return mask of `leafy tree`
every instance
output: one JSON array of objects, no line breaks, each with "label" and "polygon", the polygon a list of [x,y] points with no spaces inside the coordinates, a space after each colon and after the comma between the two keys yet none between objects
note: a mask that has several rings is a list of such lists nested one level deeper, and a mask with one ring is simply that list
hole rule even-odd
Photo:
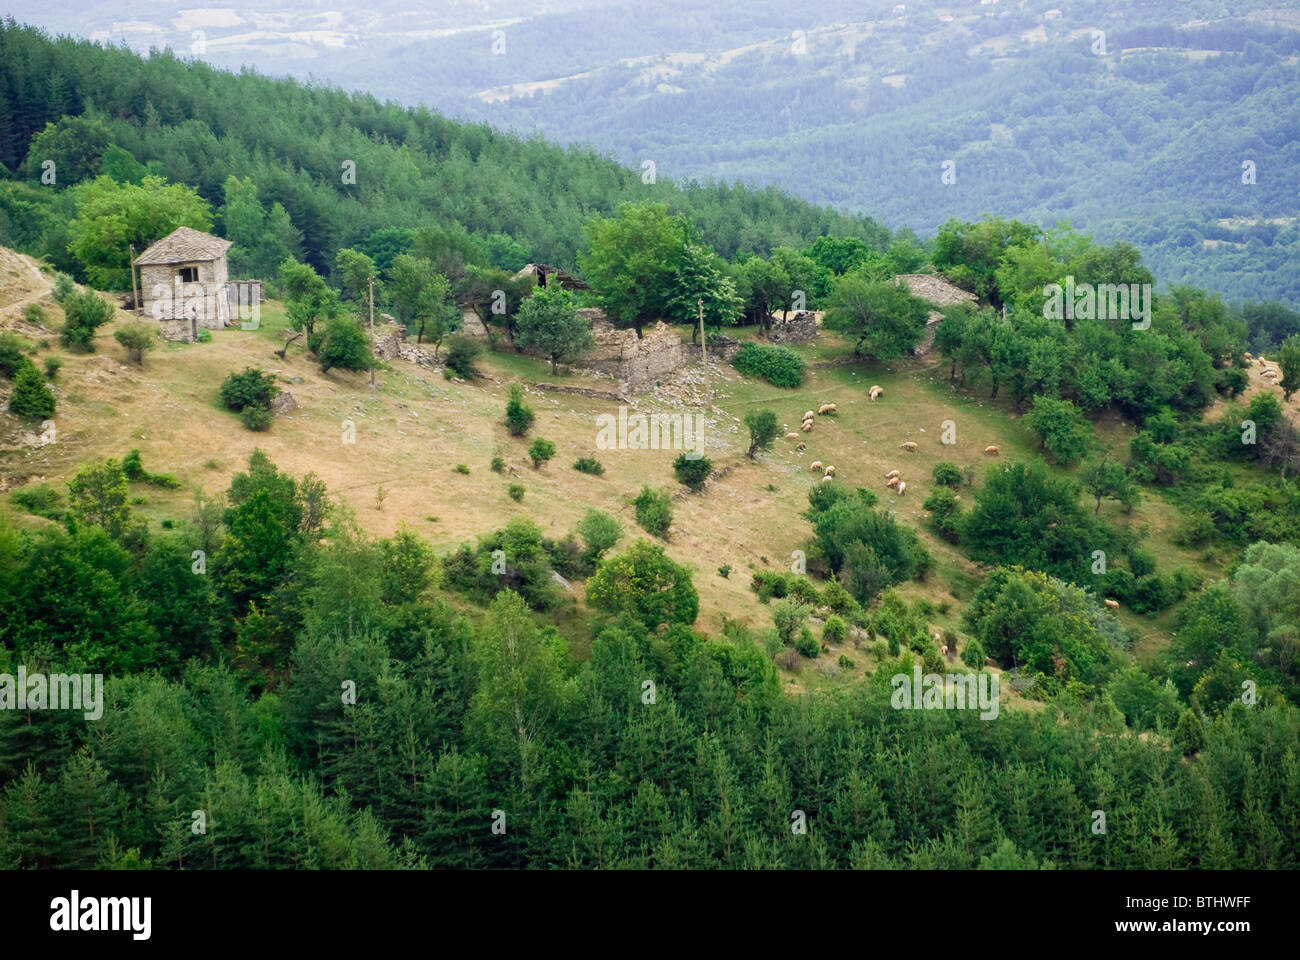
[{"label": "leafy tree", "polygon": [[961,486],[964,476],[963,472],[956,464],[946,461],[939,461],[932,469],[932,477],[936,483],[952,488]]},{"label": "leafy tree", "polygon": [[134,245],[137,253],[182,225],[206,232],[211,228],[211,207],[190,187],[183,184],[168,184],[163,178],[151,175],[145,177],[140,185],[117,183],[105,175],[71,188],[77,216],[68,224],[68,250],[81,262],[91,283],[102,289],[129,289],[131,285],[129,245]]},{"label": "leafy tree", "polygon": [[536,437],[529,448],[529,455],[535,469],[539,469],[544,464],[554,457],[556,450],[555,444],[551,441]]},{"label": "leafy tree", "polygon": [[1097,500],[1094,515],[1099,514],[1102,499],[1114,499],[1124,504],[1127,509],[1131,509],[1140,497],[1137,487],[1122,464],[1105,458],[1099,460],[1090,460],[1080,466],[1078,476],[1083,488]]},{"label": "leafy tree", "polygon": [[706,327],[719,328],[734,324],[741,314],[743,302],[732,279],[727,273],[727,265],[714,251],[701,244],[687,242],[683,248],[673,284],[673,291],[667,302],[665,314],[673,322],[691,324],[693,344],[698,343],[700,301],[703,301],[703,317]]},{"label": "leafy tree", "polygon": [[256,368],[248,367],[241,373],[232,373],[227,376],[220,389],[220,398],[227,409],[238,412],[250,406],[269,409],[271,403],[280,392],[274,376],[266,373]]},{"label": "leafy tree", "polygon": [[55,185],[70,186],[82,181],[92,180],[99,175],[104,154],[111,144],[111,136],[102,119],[94,115],[64,116],[57,121],[47,122],[42,130],[33,137],[24,166],[24,171],[28,177],[39,178],[46,169],[41,165],[48,161],[54,161]]},{"label": "leafy tree", "polygon": [[666,556],[663,547],[639,539],[623,553],[606,559],[588,581],[586,590],[588,601],[594,608],[614,614],[629,613],[651,630],[663,625],[692,624],[698,615],[699,601],[688,570]]},{"label": "leafy tree", "polygon": [[309,348],[313,345],[317,324],[337,316],[343,311],[337,292],[328,286],[313,267],[290,256],[279,265],[279,281],[286,300],[286,307],[291,329],[305,332]]},{"label": "leafy tree", "polygon": [[111,537],[119,538],[125,533],[129,519],[127,480],[120,463],[114,459],[107,459],[94,463],[83,465],[68,484],[70,495],[70,513],[77,521],[103,528]]},{"label": "leafy tree", "polygon": [[750,443],[747,454],[750,459],[755,459],[758,452],[769,448],[780,433],[780,422],[776,414],[768,409],[749,410],[744,417],[744,425],[748,428],[750,435]]},{"label": "leafy tree", "polygon": [[607,513],[589,507],[587,512],[577,525],[577,531],[586,546],[586,559],[591,563],[597,562],[603,554],[615,545],[622,536],[622,526],[616,518]]},{"label": "leafy tree", "polygon": [[335,261],[339,277],[343,287],[344,295],[354,303],[357,319],[368,323],[369,313],[371,278],[374,277],[374,294],[376,305],[383,302],[383,280],[376,275],[377,271],[373,259],[361,251],[349,248],[338,250]]},{"label": "leafy tree", "polygon": [[431,547],[403,523],[393,537],[380,541],[380,554],[381,600],[387,604],[415,603],[430,588],[436,584],[437,579],[436,554]]},{"label": "leafy tree", "polygon": [[878,360],[892,360],[901,358],[921,340],[930,308],[926,302],[912,295],[906,287],[886,281],[870,281],[857,272],[845,276],[835,283],[824,316],[824,326],[842,333],[854,341],[855,355],[873,357]]},{"label": "leafy tree", "polygon": [[1091,427],[1071,402],[1040,395],[1035,397],[1032,408],[1025,418],[1027,424],[1040,440],[1040,445],[1060,463],[1069,464],[1081,459],[1091,446]]},{"label": "leafy tree", "polygon": [[518,384],[512,384],[509,391],[509,397],[506,407],[505,422],[512,436],[524,436],[532,425],[535,419],[535,414],[532,408],[525,404],[523,398],[523,388]]},{"label": "leafy tree", "polygon": [[398,254],[388,272],[387,286],[398,320],[409,330],[414,329],[417,334],[417,343],[421,343],[427,334],[435,346],[435,357],[439,345],[446,334],[459,319],[459,314],[451,297],[451,283],[447,277],[437,271],[431,260],[407,254]]},{"label": "leafy tree", "polygon": [[669,313],[669,301],[686,241],[684,225],[680,218],[668,216],[666,203],[621,203],[614,218],[595,217],[588,223],[589,251],[580,261],[599,305],[616,325],[635,328],[640,338],[644,324]]},{"label": "leafy tree", "polygon": [[536,349],[550,360],[553,375],[558,372],[558,362],[562,359],[570,362],[595,346],[588,322],[577,313],[571,293],[560,286],[557,281],[540,288],[520,306],[515,322],[514,344],[525,349]]},{"label": "leafy tree", "polygon": [[301,254],[301,233],[295,229],[287,211],[279,201],[275,201],[268,213],[259,198],[258,189],[252,178],[229,175],[223,185],[224,204],[219,212],[225,237],[233,243],[227,253],[231,277],[272,277],[276,274],[278,265]]},{"label": "leafy tree", "polygon": [[156,329],[143,323],[136,322],[119,329],[114,333],[114,337],[117,341],[126,351],[130,360],[142,366],[144,353],[156,347],[158,338]]},{"label": "leafy tree", "polygon": [[797,306],[799,293],[803,295],[805,305],[814,296],[818,273],[817,264],[812,259],[788,247],[778,247],[772,251],[771,260],[774,266],[787,278],[789,286],[778,299],[776,304],[782,311],[782,320],[786,319],[789,311]]},{"label": "leafy tree", "polygon": [[8,401],[8,409],[17,416],[38,419],[48,419],[54,415],[56,400],[45,380],[33,363],[28,362],[19,367],[13,382],[13,388]]},{"label": "leafy tree", "polygon": [[1278,364],[1282,371],[1282,377],[1279,383],[1284,393],[1284,400],[1289,402],[1293,394],[1300,389],[1300,335],[1293,335],[1283,342],[1278,352]]},{"label": "leafy tree", "polygon": [[61,303],[65,314],[65,323],[61,331],[61,341],[64,346],[76,352],[88,353],[94,351],[93,339],[95,331],[113,318],[114,310],[111,304],[90,289],[69,294]]},{"label": "leafy tree", "polygon": [[786,302],[792,288],[790,278],[778,263],[752,255],[734,265],[732,272],[737,291],[742,300],[744,312],[751,322],[758,322],[765,331],[770,325],[772,312],[778,304]]},{"label": "leafy tree", "polygon": [[1054,478],[1041,461],[990,467],[986,473],[985,486],[975,493],[975,504],[962,531],[962,538],[972,559],[991,564],[1014,564],[1071,578],[1083,575],[1092,550],[1106,545],[1103,531],[1094,527],[1078,505],[1076,487],[1068,478]]}]

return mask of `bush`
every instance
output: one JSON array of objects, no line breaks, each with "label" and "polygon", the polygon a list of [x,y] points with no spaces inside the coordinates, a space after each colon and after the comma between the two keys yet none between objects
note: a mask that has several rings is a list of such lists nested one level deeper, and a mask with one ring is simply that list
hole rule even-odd
[{"label": "bush", "polygon": [[453,468],[455,473],[456,472],[463,475],[470,475],[470,468],[464,464],[458,464]]},{"label": "bush", "polygon": [[200,328],[198,332],[198,343],[208,343],[212,342],[213,338],[211,330],[204,328]]},{"label": "bush", "polygon": [[509,397],[506,408],[505,423],[512,436],[523,436],[531,427],[535,419],[535,412],[523,402],[523,388],[518,384],[512,384],[509,391]]},{"label": "bush", "polygon": [[44,359],[44,369],[46,378],[51,380],[55,379],[59,370],[62,366],[63,362],[59,357],[49,356]]},{"label": "bush", "polygon": [[787,348],[776,346],[763,346],[747,341],[732,359],[733,366],[747,377],[758,377],[778,387],[795,388],[802,386],[806,364],[800,356]]},{"label": "bush", "polygon": [[678,481],[693,491],[698,491],[702,486],[712,470],[712,463],[709,458],[702,456],[692,457],[687,453],[683,453],[673,462],[673,469]]},{"label": "bush", "polygon": [[347,317],[339,316],[327,321],[315,351],[323,373],[336,368],[357,372],[369,370],[375,363],[368,336],[358,323]]},{"label": "bush", "polygon": [[586,474],[600,476],[604,474],[605,470],[603,466],[598,460],[588,457],[578,458],[573,465],[573,469]]},{"label": "bush", "polygon": [[250,430],[257,432],[264,432],[270,429],[273,421],[273,416],[270,410],[266,408],[250,406],[245,408],[240,415],[241,422]]},{"label": "bush", "polygon": [[555,443],[538,437],[530,446],[528,452],[535,470],[554,457],[556,450]]},{"label": "bush", "polygon": [[31,302],[26,305],[23,312],[24,320],[29,323],[39,326],[43,326],[47,316],[39,303]]},{"label": "bush", "polygon": [[605,552],[614,546],[623,534],[621,523],[610,514],[595,509],[589,508],[583,518],[578,522],[576,530],[586,546],[585,558],[591,563],[597,562]]},{"label": "bush", "polygon": [[494,456],[491,462],[490,469],[494,472],[503,473],[505,468],[505,462],[503,458],[499,456]]},{"label": "bush", "polygon": [[732,567],[728,564],[724,564],[718,568],[718,574],[725,579],[729,578]]},{"label": "bush", "polygon": [[922,508],[931,512],[930,526],[940,536],[952,544],[960,541],[960,533],[964,519],[961,506],[957,496],[949,486],[939,486],[934,489],[931,494],[922,504]]},{"label": "bush", "polygon": [[773,598],[783,598],[789,595],[790,589],[789,579],[783,572],[757,571],[753,575],[751,581],[751,587],[758,595],[760,602],[766,603]]},{"label": "bush", "polygon": [[444,359],[445,365],[464,379],[473,379],[479,375],[474,363],[484,350],[477,338],[461,333],[456,333],[447,338]]},{"label": "bush", "polygon": [[750,444],[747,454],[752,460],[759,451],[768,449],[780,433],[780,423],[775,413],[768,409],[748,411],[744,417],[744,423],[750,433]]},{"label": "bush", "polygon": [[811,611],[809,606],[791,598],[780,600],[773,605],[773,624],[783,644],[791,644],[795,639],[800,629],[804,624]]},{"label": "bush", "polygon": [[72,277],[65,273],[59,272],[56,277],[52,290],[53,299],[59,304],[63,304],[66,299],[77,291],[76,285]]},{"label": "bush", "polygon": [[508,488],[508,494],[513,501],[517,502],[521,502],[525,492],[524,486],[520,484],[510,484]]},{"label": "bush", "polygon": [[30,362],[25,354],[27,345],[24,341],[12,333],[5,331],[0,333],[0,377],[13,378],[22,366]]},{"label": "bush", "polygon": [[61,332],[61,340],[64,346],[75,351],[88,353],[94,351],[93,338],[97,329],[112,319],[114,314],[113,306],[93,291],[88,290],[69,294],[62,304],[65,313],[66,321]]},{"label": "bush", "polygon": [[945,674],[947,667],[939,649],[932,639],[924,645],[922,652],[923,669],[926,674]]},{"label": "bush", "polygon": [[8,405],[9,410],[17,416],[35,419],[48,419],[55,411],[56,401],[44,378],[33,364],[24,357],[24,365],[20,367],[14,377],[13,388]]},{"label": "bush", "polygon": [[147,475],[143,469],[142,457],[138,449],[133,449],[122,459],[122,470],[129,481],[142,481]]},{"label": "bush", "polygon": [[843,620],[837,615],[832,615],[826,621],[823,630],[823,639],[827,644],[834,643],[838,644],[844,641],[846,634],[846,626]]},{"label": "bush", "polygon": [[812,659],[816,658],[820,652],[820,645],[806,625],[801,630],[797,638],[794,643],[795,649],[798,653],[804,657]]},{"label": "bush", "polygon": [[62,497],[58,490],[47,484],[42,483],[14,490],[11,502],[32,514],[54,520],[60,519],[62,512]]},{"label": "bush", "polygon": [[853,669],[856,663],[845,654],[841,654],[838,659],[838,664],[841,668],[848,669]]},{"label": "bush", "polygon": [[953,488],[959,487],[962,483],[964,475],[962,470],[955,464],[947,461],[940,461],[933,466],[932,476],[935,482],[941,485]]},{"label": "bush", "polygon": [[220,388],[220,396],[223,403],[230,411],[239,412],[249,407],[257,407],[269,410],[271,401],[281,392],[276,384],[273,377],[255,368],[248,367],[241,373],[230,373]]},{"label": "bush", "polygon": [[633,501],[637,523],[649,533],[662,539],[666,539],[672,522],[671,500],[667,493],[654,491],[647,485],[643,485],[642,490]]},{"label": "bush", "polygon": [[114,338],[126,350],[129,360],[142,366],[144,354],[156,346],[158,338],[156,330],[141,322],[136,322],[115,331]]}]

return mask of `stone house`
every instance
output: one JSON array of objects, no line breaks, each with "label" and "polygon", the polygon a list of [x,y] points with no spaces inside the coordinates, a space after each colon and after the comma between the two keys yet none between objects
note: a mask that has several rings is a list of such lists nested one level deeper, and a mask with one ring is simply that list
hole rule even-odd
[{"label": "stone house", "polygon": [[136,258],[135,264],[139,271],[142,304],[147,315],[159,321],[162,334],[167,340],[198,341],[200,329],[221,329],[231,323],[231,313],[226,254],[232,242],[183,225],[150,246]]}]

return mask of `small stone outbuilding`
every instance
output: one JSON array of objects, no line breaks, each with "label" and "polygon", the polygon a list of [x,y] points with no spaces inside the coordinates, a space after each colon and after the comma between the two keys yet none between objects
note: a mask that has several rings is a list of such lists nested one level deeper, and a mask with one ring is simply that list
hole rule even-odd
[{"label": "small stone outbuilding", "polygon": [[150,246],[136,258],[141,288],[141,298],[145,314],[159,321],[163,337],[170,340],[198,341],[200,329],[222,329],[231,322],[226,254],[232,242],[183,225]]}]

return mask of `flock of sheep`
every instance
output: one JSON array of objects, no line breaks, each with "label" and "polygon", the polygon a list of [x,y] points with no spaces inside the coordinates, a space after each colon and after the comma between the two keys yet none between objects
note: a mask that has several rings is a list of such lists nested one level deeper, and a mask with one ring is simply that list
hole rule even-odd
[{"label": "flock of sheep", "polygon": [[1270,382],[1276,384],[1281,375],[1279,367],[1270,367],[1267,362],[1262,358],[1254,358],[1250,352],[1244,354],[1246,360],[1252,365],[1258,364],[1262,369],[1260,371],[1260,376]]}]

